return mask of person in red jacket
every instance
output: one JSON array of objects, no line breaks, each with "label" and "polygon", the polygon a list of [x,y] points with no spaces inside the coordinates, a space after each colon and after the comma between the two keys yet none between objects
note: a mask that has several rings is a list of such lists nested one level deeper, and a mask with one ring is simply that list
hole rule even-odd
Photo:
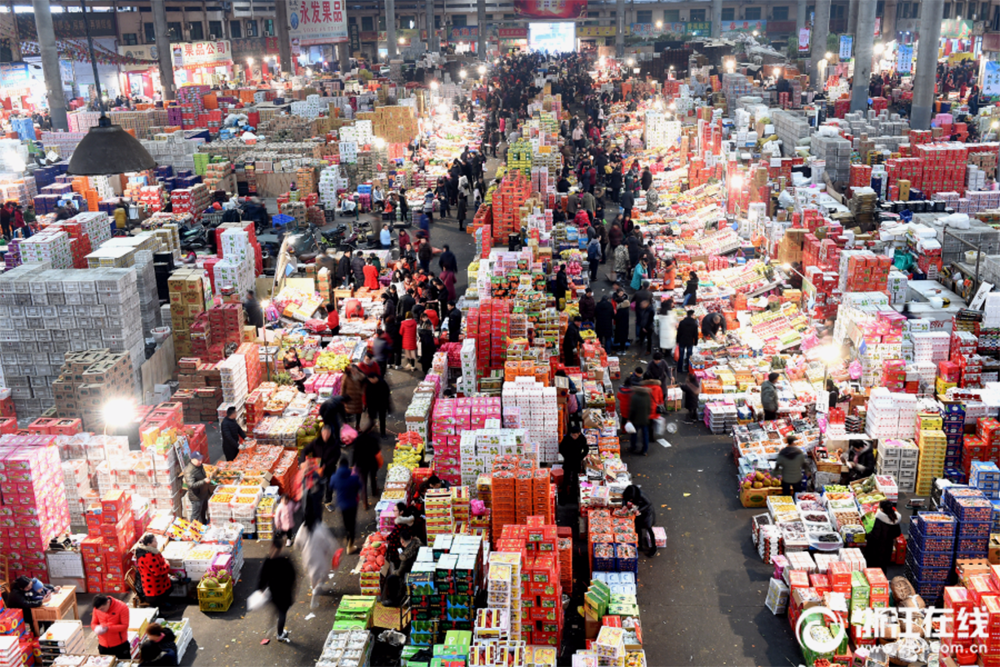
[{"label": "person in red jacket", "polygon": [[112,655],[121,660],[131,660],[131,655],[127,635],[129,624],[129,614],[128,607],[122,602],[112,597],[101,595],[97,595],[94,600],[94,604],[91,627],[98,636],[99,654],[104,655]]},{"label": "person in red jacket", "polygon": [[327,326],[331,334],[335,336],[339,334],[340,326],[340,320],[338,311],[335,300],[327,304]]},{"label": "person in red jacket", "polygon": [[404,370],[416,370],[417,357],[416,353],[417,347],[417,322],[413,318],[412,313],[407,313],[405,319],[400,325],[400,332],[402,339],[402,347],[406,360],[410,362],[409,367]]},{"label": "person in red jacket", "polygon": [[135,550],[135,561],[139,576],[143,598],[148,604],[162,608],[169,607],[167,600],[172,587],[172,582],[169,576],[170,568],[164,557],[157,548],[154,535],[146,534],[141,539]]},{"label": "person in red jacket", "polygon": [[363,269],[365,278],[364,285],[365,288],[371,290],[378,290],[379,288],[378,270],[374,265],[373,261],[370,257]]}]

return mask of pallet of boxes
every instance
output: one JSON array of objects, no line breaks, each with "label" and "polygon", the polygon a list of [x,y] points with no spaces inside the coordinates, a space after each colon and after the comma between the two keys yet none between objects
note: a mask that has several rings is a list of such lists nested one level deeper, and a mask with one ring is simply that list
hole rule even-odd
[{"label": "pallet of boxes", "polygon": [[203,270],[186,268],[173,272],[168,279],[168,288],[171,312],[171,323],[174,337],[175,353],[178,358],[192,356],[191,326],[199,314],[206,311],[211,299],[211,285]]},{"label": "pallet of boxes", "polygon": [[135,395],[134,376],[130,355],[126,352],[112,352],[106,348],[66,353],[58,379],[52,383],[56,414],[61,419],[81,419],[85,431],[99,431],[104,427],[106,406],[114,400],[131,398]]}]

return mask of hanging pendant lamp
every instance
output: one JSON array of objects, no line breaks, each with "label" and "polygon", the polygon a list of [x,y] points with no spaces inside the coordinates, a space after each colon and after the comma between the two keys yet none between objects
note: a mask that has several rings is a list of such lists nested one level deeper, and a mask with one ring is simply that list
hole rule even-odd
[{"label": "hanging pendant lamp", "polygon": [[92,38],[90,32],[85,1],[81,0],[85,27],[93,70],[98,104],[101,110],[101,116],[97,126],[92,128],[76,147],[67,168],[67,173],[73,175],[90,176],[134,172],[156,168],[156,161],[138,140],[118,125],[113,125],[105,112]]}]

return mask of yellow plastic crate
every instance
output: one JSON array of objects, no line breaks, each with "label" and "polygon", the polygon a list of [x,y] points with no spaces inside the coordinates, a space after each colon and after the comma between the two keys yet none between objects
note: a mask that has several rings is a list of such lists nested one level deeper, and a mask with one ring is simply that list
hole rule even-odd
[{"label": "yellow plastic crate", "polygon": [[201,612],[227,612],[233,601],[233,594],[231,590],[226,596],[221,598],[203,599],[199,598],[199,607]]}]

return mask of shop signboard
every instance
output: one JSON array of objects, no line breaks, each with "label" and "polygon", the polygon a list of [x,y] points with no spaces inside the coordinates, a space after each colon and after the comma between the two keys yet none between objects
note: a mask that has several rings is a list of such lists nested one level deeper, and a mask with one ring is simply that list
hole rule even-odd
[{"label": "shop signboard", "polygon": [[610,37],[614,37],[616,34],[616,28],[613,26],[576,26],[576,34],[577,38],[587,38]]},{"label": "shop signboard", "polygon": [[904,73],[908,73],[912,71],[913,51],[913,45],[899,45],[897,52],[897,62],[896,66],[897,72]]},{"label": "shop signboard", "polygon": [[798,48],[799,52],[805,52],[809,50],[810,32],[809,28],[803,28],[799,31],[798,42]]},{"label": "shop signboard", "polygon": [[988,33],[983,36],[982,50],[992,52],[1000,52],[1000,33]]},{"label": "shop signboard", "polygon": [[515,13],[519,16],[546,20],[559,19],[578,19],[587,17],[587,0],[514,0]]},{"label": "shop signboard", "polygon": [[653,23],[633,23],[626,29],[633,35],[643,37],[656,37],[665,34],[683,34],[687,32],[687,22],[674,22],[662,23],[658,25]]},{"label": "shop signboard", "polygon": [[[71,13],[51,13],[51,15],[56,39],[79,38],[84,35],[86,30],[82,13],[75,12]],[[87,12],[87,23],[92,37],[117,37],[115,14],[111,12]],[[17,20],[18,34],[22,40],[37,41],[37,31],[33,13],[17,13]]]},{"label": "shop signboard", "polygon": [[[120,46],[117,47],[119,55],[129,58],[133,58],[144,61],[154,61],[158,58],[156,45],[140,45]],[[133,64],[123,63],[119,66],[122,72],[143,72],[157,65],[154,63],[148,62],[146,63],[135,63]]]},{"label": "shop signboard", "polygon": [[479,33],[478,26],[466,26],[464,27],[453,27],[448,35],[451,42],[468,42],[477,40]]},{"label": "shop signboard", "polygon": [[231,43],[232,58],[234,61],[239,60],[243,60],[248,57],[261,58],[267,55],[275,55],[279,53],[278,37],[266,37],[265,39],[255,38],[233,39]]},{"label": "shop signboard", "polygon": [[942,21],[941,28],[941,37],[946,38],[968,39],[972,36],[973,28],[973,20],[968,20],[948,19]]},{"label": "shop signboard", "polygon": [[518,28],[499,28],[497,31],[499,39],[527,39],[529,32],[527,28],[516,27]]},{"label": "shop signboard", "polygon": [[25,87],[29,85],[30,78],[27,63],[0,63],[0,87],[8,89]]},{"label": "shop signboard", "polygon": [[302,46],[342,43],[349,42],[345,4],[343,0],[288,0],[289,23],[291,36],[300,40]]},{"label": "shop signboard", "polygon": [[1000,62],[996,61],[984,61],[982,83],[983,81],[982,92],[986,96],[991,97],[1000,95]]},{"label": "shop signboard", "polygon": [[722,21],[722,33],[740,32],[747,33],[751,33],[755,31],[762,34],[766,31],[766,20],[762,20],[750,21],[745,20],[741,21]]},{"label": "shop signboard", "polygon": [[361,31],[359,35],[361,42],[370,42],[385,41],[385,39],[380,40],[378,32],[374,31]]},{"label": "shop signboard", "polygon": [[353,54],[359,52],[361,48],[360,29],[357,23],[349,25],[349,36],[350,50]]},{"label": "shop signboard", "polygon": [[843,62],[852,58],[853,36],[849,35],[840,35],[839,52],[839,59]]},{"label": "shop signboard", "polygon": [[[685,27],[685,34],[708,35],[711,33],[711,21],[702,21],[700,22],[688,22]],[[727,25],[724,22],[723,25]]]},{"label": "shop signboard", "polygon": [[220,40],[218,41],[191,42],[172,45],[175,66],[188,67],[211,67],[232,64],[232,52],[229,40]]}]

